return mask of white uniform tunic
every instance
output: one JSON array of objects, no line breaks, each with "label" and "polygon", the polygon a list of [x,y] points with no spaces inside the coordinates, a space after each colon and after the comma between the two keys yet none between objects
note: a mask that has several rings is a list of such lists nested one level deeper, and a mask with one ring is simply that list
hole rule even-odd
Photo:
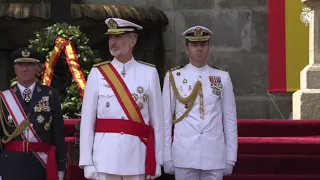
[{"label": "white uniform tunic", "polygon": [[[181,121],[174,125],[174,140],[171,149],[172,119],[171,114],[175,114],[178,119],[186,110],[186,105],[178,101],[175,96],[169,82],[168,72],[164,80],[163,97],[165,121],[165,136],[164,161],[168,161],[173,160],[174,166],[181,168],[189,168],[207,170],[224,169],[227,161],[234,164],[237,159],[237,121],[235,99],[233,91],[233,86],[228,72],[217,69],[207,65],[202,68],[197,68],[190,64],[187,65],[172,71],[176,85],[180,95],[184,98],[190,95],[197,81],[201,81],[203,90],[204,100],[204,119],[200,119],[200,99],[198,95],[194,105],[188,115]],[[218,95],[211,86],[211,81],[221,82],[222,85],[221,96]],[[170,98],[171,100],[171,109],[170,106]]]},{"label": "white uniform tunic", "polygon": [[[99,173],[103,173],[119,175],[140,175],[145,173],[146,145],[142,143],[139,137],[126,134],[116,133],[95,133],[95,124],[96,118],[105,119],[128,119],[115,94],[106,81],[98,69],[94,67],[89,74],[86,87],[83,101],[81,122],[80,135],[80,159],[79,166],[94,165]],[[145,124],[150,125],[154,128],[156,161],[157,165],[162,165],[163,161],[164,128],[162,103],[158,72],[156,68],[140,63],[133,59],[125,64],[120,63],[118,60],[114,59],[111,63],[123,79],[137,104],[142,107],[141,111]],[[123,69],[125,72],[125,77],[121,76]]]}]

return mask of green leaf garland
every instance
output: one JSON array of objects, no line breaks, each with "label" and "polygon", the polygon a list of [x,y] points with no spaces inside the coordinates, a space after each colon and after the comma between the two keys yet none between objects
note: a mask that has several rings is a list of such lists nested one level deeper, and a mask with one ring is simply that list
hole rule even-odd
[{"label": "green leaf garland", "polygon": [[[29,40],[30,46],[31,47],[46,55],[46,60],[47,60],[55,44],[56,37],[59,37],[69,39],[73,43],[77,53],[80,66],[86,80],[90,70],[94,64],[99,63],[101,59],[96,58],[94,53],[88,44],[89,40],[85,33],[81,32],[79,27],[72,26],[65,23],[62,24],[58,23],[44,29],[39,32],[35,32],[35,39]],[[73,80],[72,76],[67,64],[64,53],[62,52],[54,69],[54,75],[52,81],[51,86],[59,90],[60,96],[60,100],[63,113],[65,118],[80,118],[81,114],[81,107],[82,103],[77,84]],[[11,85],[14,85],[16,80],[14,78],[11,82]],[[41,76],[40,74],[37,78],[37,81],[40,82]],[[42,62],[43,64],[46,62]]]}]

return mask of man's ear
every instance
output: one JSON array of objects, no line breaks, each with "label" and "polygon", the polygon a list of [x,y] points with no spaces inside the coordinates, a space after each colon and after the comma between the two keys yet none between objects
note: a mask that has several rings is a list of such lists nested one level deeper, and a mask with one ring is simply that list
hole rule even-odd
[{"label": "man's ear", "polygon": [[185,48],[185,52],[188,56],[189,54],[189,50],[187,46]]},{"label": "man's ear", "polygon": [[132,48],[136,45],[137,41],[137,39],[135,38],[131,38],[130,45],[131,49]]},{"label": "man's ear", "polygon": [[41,72],[42,68],[41,64],[39,62],[37,65],[37,74]]}]

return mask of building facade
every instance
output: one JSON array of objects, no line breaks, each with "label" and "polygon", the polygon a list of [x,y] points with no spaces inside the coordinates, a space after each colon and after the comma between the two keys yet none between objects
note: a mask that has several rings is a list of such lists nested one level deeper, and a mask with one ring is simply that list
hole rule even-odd
[{"label": "building facade", "polygon": [[[162,29],[155,33],[149,31],[158,31],[150,27],[147,32],[148,36],[153,38],[145,38],[143,34],[139,35],[144,42],[138,47],[139,51],[150,52],[142,54],[138,53],[137,58],[148,58],[148,61],[154,63],[149,59],[157,58],[156,63],[162,79],[164,78],[164,72],[170,68],[187,62],[188,60],[184,52],[185,42],[181,32],[194,25],[202,25],[207,27],[213,31],[214,35],[210,42],[211,54],[209,59],[209,63],[215,66],[223,68],[229,71],[234,85],[234,89],[236,96],[238,114],[238,118],[245,119],[264,119],[287,119],[292,109],[292,93],[272,94],[268,94],[268,23],[267,0],[159,0],[83,0],[76,3],[103,5],[122,5],[130,7],[147,8],[155,7],[166,15],[167,23],[160,22],[161,26],[155,26]],[[5,80],[0,81],[0,88],[5,89],[8,85],[8,80],[14,76],[9,54],[16,46],[27,45],[26,36],[32,36],[32,32],[26,32],[27,30],[18,28],[6,19],[8,17],[0,16],[0,38],[2,42],[0,44],[0,77]],[[107,41],[103,41],[96,44],[104,44],[103,48],[97,48],[101,51],[109,51],[106,47]],[[21,21],[14,22],[24,24],[27,29],[29,23]],[[40,20],[34,18],[33,23],[40,24]],[[4,31],[12,36],[2,34]],[[39,28],[45,27],[42,22]],[[8,1],[2,0],[2,5]],[[8,37],[16,38],[12,44],[13,39]],[[12,28],[9,33],[7,29]],[[160,35],[159,39],[154,37]],[[28,0],[35,2],[37,0]],[[99,24],[103,23],[102,19]],[[5,28],[1,28],[5,24]]]}]

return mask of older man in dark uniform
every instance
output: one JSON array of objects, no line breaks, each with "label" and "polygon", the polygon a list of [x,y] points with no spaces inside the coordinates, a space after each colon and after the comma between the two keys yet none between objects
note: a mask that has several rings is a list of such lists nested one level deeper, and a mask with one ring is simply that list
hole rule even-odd
[{"label": "older man in dark uniform", "polygon": [[51,87],[38,84],[36,81],[36,75],[40,72],[41,68],[39,64],[41,59],[41,54],[33,49],[29,48],[16,49],[12,54],[12,58],[14,62],[14,67],[17,78],[17,83],[13,88],[0,93],[1,99],[0,107],[1,113],[0,120],[1,124],[1,138],[2,150],[0,156],[0,173],[2,180],[63,180],[66,167],[66,147],[64,139],[64,123],[57,90]]}]

